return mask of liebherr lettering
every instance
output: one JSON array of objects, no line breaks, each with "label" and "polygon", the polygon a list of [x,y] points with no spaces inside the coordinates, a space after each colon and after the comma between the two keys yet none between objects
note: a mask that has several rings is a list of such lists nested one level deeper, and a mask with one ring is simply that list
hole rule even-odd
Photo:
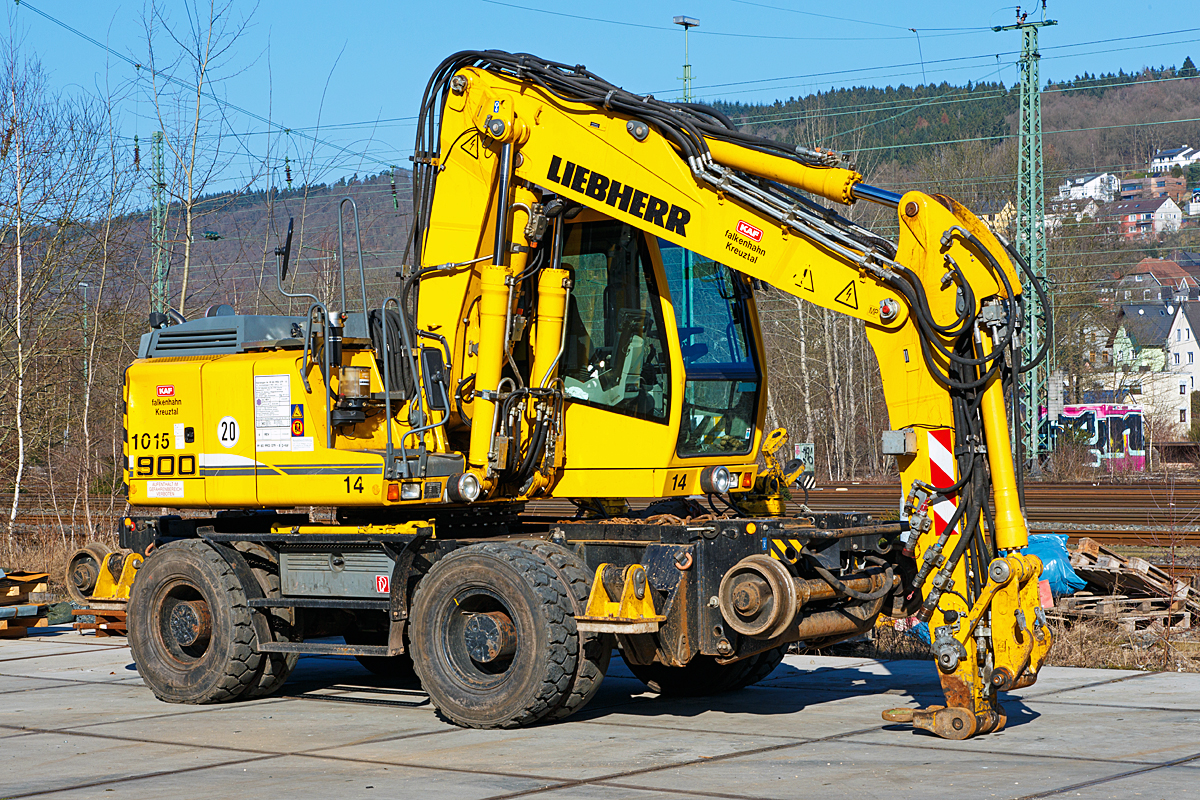
[{"label": "liebherr lettering", "polygon": [[645,220],[680,236],[686,236],[685,228],[691,217],[690,211],[582,166],[564,160],[558,156],[553,156],[548,171],[547,178],[574,191]]}]

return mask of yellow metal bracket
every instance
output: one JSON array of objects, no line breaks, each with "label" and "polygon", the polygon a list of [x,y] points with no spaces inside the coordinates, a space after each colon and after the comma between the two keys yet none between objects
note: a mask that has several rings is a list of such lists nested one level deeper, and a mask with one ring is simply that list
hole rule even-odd
[{"label": "yellow metal bracket", "polygon": [[1000,691],[1007,691],[1032,684],[1051,644],[1051,633],[1040,611],[1038,584],[1042,569],[1041,561],[1035,556],[1012,553],[989,564],[987,585],[955,635],[959,642],[965,644],[986,613],[990,611],[994,659],[991,684]]},{"label": "yellow metal bracket", "polygon": [[656,614],[653,599],[653,593],[648,584],[645,568],[640,564],[630,565],[624,568],[611,564],[601,564],[596,571],[585,614],[576,617],[579,631],[628,634],[656,632],[666,617]]},{"label": "yellow metal bracket", "polygon": [[[144,559],[139,553],[127,553],[122,560],[120,554],[114,553],[101,560],[99,571],[91,597],[98,600],[125,600],[129,598],[133,580]],[[119,571],[113,572],[119,566]]]}]

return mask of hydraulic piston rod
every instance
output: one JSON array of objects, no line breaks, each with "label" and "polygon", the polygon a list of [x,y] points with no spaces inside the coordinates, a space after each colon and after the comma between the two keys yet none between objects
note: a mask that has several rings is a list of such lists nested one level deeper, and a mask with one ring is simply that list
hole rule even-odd
[{"label": "hydraulic piston rod", "polygon": [[898,208],[902,195],[865,184],[860,182],[855,184],[851,188],[851,192],[855,199],[866,200],[893,208]]}]

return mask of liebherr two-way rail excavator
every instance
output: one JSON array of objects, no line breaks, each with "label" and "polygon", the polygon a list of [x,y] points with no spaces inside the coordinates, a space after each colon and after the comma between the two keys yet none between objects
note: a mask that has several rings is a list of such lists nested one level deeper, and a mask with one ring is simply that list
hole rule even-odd
[{"label": "liebherr two-way rail excavator", "polygon": [[[298,294],[298,316],[216,314],[198,320],[154,318],[124,388],[126,473],[130,505],[184,512],[125,519],[121,545],[146,556],[132,583],[128,638],[144,681],[163,701],[210,704],[276,691],[303,653],[348,653],[382,674],[412,670],[446,720],[470,727],[512,727],[565,718],[595,695],[615,647],[637,677],[662,694],[703,695],[745,687],[770,674],[791,642],[819,646],[865,633],[881,615],[927,619],[946,704],[883,715],[958,740],[1004,727],[1001,693],[1032,684],[1052,642],[1037,592],[1042,564],[1028,554],[1004,389],[1024,367],[1014,357],[1028,331],[1019,255],[960,204],[945,196],[873,189],[839,155],[748,136],[712,107],[632,95],[580,67],[495,50],[454,54],[436,69],[422,99],[414,157],[411,247],[391,298],[371,304],[363,277],[333,300]],[[770,288],[863,321],[880,365],[892,430],[883,432],[885,452],[897,457],[903,485],[898,522],[802,508],[789,516],[780,494],[787,469],[757,466],[760,451],[777,449],[782,432],[764,431],[767,387],[756,294]],[[814,200],[846,205],[866,201],[895,209],[900,236],[893,244]],[[525,502],[569,497],[581,511],[570,519],[522,514]],[[662,498],[643,513],[629,510],[627,497]],[[279,291],[290,259],[290,233],[280,255]],[[301,511],[314,505],[336,510],[321,520]]]}]

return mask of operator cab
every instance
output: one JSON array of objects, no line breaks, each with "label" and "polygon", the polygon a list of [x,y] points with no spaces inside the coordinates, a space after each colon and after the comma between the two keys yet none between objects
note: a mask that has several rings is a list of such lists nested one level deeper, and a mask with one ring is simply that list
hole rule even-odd
[{"label": "operator cab", "polygon": [[[679,458],[749,455],[753,447],[762,374],[754,333],[752,296],[745,280],[724,265],[679,246],[645,234],[627,223],[589,214],[566,227],[560,265],[571,273],[574,285],[567,313],[563,377],[565,394],[571,401],[653,422],[670,424],[672,403],[678,398],[682,407],[675,451]],[[670,348],[667,336],[673,326],[678,349]],[[674,370],[672,351],[683,362]]]}]

